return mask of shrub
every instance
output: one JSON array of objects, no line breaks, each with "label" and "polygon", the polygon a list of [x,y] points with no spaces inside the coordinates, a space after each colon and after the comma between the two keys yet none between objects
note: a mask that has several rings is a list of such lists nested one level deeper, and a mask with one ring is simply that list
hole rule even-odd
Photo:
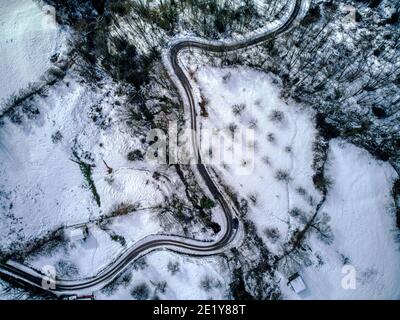
[{"label": "shrub", "polygon": [[271,163],[271,162],[269,157],[265,155],[265,156],[262,157],[262,162],[267,165],[270,165]]},{"label": "shrub", "polygon": [[208,196],[204,196],[201,198],[200,205],[203,209],[210,209],[214,207],[215,205],[214,201],[207,197]]},{"label": "shrub", "polygon": [[257,204],[257,195],[255,194],[251,194],[248,196],[251,202],[255,205]]},{"label": "shrub", "polygon": [[321,172],[317,172],[319,173],[314,174],[313,178],[313,182],[317,190],[321,191],[324,195],[325,194],[327,190],[331,185],[332,184],[329,178],[325,177],[325,175]]},{"label": "shrub", "polygon": [[136,299],[139,300],[145,300],[149,298],[150,291],[148,286],[145,282],[134,287],[131,291],[131,296]]},{"label": "shrub", "polygon": [[206,291],[207,292],[211,290],[212,288],[212,279],[209,277],[207,276],[203,278],[200,282],[200,287]]},{"label": "shrub", "polygon": [[302,210],[296,207],[294,208],[293,208],[289,211],[289,215],[293,217],[298,217],[302,214]]},{"label": "shrub", "polygon": [[166,290],[167,286],[167,282],[165,281],[161,281],[159,282],[158,282],[154,284],[155,286],[155,291],[157,292],[161,292],[159,293],[164,294]]},{"label": "shrub", "polygon": [[145,257],[143,257],[139,259],[134,263],[133,268],[136,270],[144,270],[148,265],[146,260]]},{"label": "shrub", "polygon": [[132,274],[129,270],[127,271],[123,274],[118,282],[120,282],[123,286],[127,287],[130,283],[132,279]]},{"label": "shrub", "polygon": [[279,231],[276,227],[271,227],[273,228],[266,228],[264,231],[265,236],[273,243],[275,243],[279,240],[280,236],[280,232]]},{"label": "shrub", "polygon": [[276,142],[276,138],[274,134],[272,133],[268,133],[267,136],[267,140],[272,143],[275,143]]},{"label": "shrub", "polygon": [[135,150],[128,153],[127,158],[130,161],[142,161],[144,158],[143,152],[138,149]]},{"label": "shrub", "polygon": [[200,100],[199,104],[201,111],[201,116],[206,117],[208,117],[208,113],[206,107],[209,103],[209,102],[205,97],[201,96],[201,100]]},{"label": "shrub", "polygon": [[235,133],[238,129],[238,126],[234,123],[230,123],[228,127],[229,131],[232,135],[233,137]]},{"label": "shrub", "polygon": [[249,122],[249,128],[252,129],[256,129],[258,125],[256,124],[258,123],[257,119],[251,119]]},{"label": "shrub", "polygon": [[117,242],[121,244],[121,246],[125,246],[126,245],[126,241],[124,237],[120,235],[115,234],[111,234],[113,235],[110,235],[110,237],[112,240]]},{"label": "shrub", "polygon": [[305,196],[307,193],[306,189],[302,187],[297,187],[296,190],[297,193],[302,196]]},{"label": "shrub", "polygon": [[140,204],[138,203],[133,204],[125,203],[120,203],[115,206],[112,211],[111,214],[112,217],[119,216],[123,216],[128,214],[132,212],[137,210],[140,206]]},{"label": "shrub", "polygon": [[79,273],[79,271],[76,265],[73,263],[69,261],[63,260],[59,260],[56,265],[56,269],[58,274],[69,278],[74,276]]},{"label": "shrub", "polygon": [[63,138],[63,136],[60,131],[56,131],[53,135],[52,133],[51,139],[54,144],[60,142]]},{"label": "shrub", "polygon": [[232,111],[235,116],[240,116],[244,110],[245,110],[246,106],[245,104],[236,104],[232,106]]},{"label": "shrub", "polygon": [[180,264],[177,260],[176,262],[169,261],[167,267],[168,271],[170,271],[172,275],[174,275],[178,272],[180,271]]},{"label": "shrub", "polygon": [[274,110],[270,113],[269,118],[272,122],[279,123],[283,122],[283,121],[285,117],[283,112],[278,110]]},{"label": "shrub", "polygon": [[319,240],[320,240],[326,244],[332,244],[332,243],[334,239],[334,235],[331,227],[329,224],[331,219],[329,215],[325,212],[322,212],[322,214],[318,215],[314,220],[312,223],[313,228],[318,232],[317,236]]},{"label": "shrub", "polygon": [[288,183],[288,181],[289,183],[292,179],[287,171],[281,169],[277,171],[275,175],[276,180]]},{"label": "shrub", "polygon": [[229,72],[222,77],[224,83],[226,83],[230,80],[231,76],[231,72]]},{"label": "shrub", "polygon": [[152,176],[154,180],[158,181],[160,179],[161,175],[159,172],[155,171]]},{"label": "shrub", "polygon": [[295,218],[301,222],[302,223],[306,224],[307,222],[307,214],[302,210],[300,208],[294,207],[289,211],[289,215],[294,218]]}]

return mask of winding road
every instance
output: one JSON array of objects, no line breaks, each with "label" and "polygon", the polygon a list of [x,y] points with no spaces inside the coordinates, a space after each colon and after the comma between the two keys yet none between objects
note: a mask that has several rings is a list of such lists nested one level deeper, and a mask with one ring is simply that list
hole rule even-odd
[{"label": "winding road", "polygon": [[192,135],[192,144],[194,153],[197,157],[196,168],[210,192],[219,203],[223,211],[226,222],[225,229],[214,242],[205,242],[182,238],[177,236],[170,236],[152,235],[144,238],[128,249],[95,276],[78,280],[56,280],[55,287],[46,289],[42,285],[45,275],[29,267],[13,261],[8,261],[0,266],[0,272],[26,283],[30,284],[52,292],[58,295],[66,295],[90,293],[105,286],[123,272],[132,261],[156,249],[167,249],[175,252],[199,256],[206,256],[218,254],[230,248],[239,238],[243,228],[240,223],[238,227],[234,221],[239,218],[238,212],[218,186],[218,182],[214,181],[208,167],[202,163],[197,134],[196,104],[191,85],[189,80],[179,63],[179,54],[183,49],[195,48],[212,52],[227,52],[255,45],[274,38],[283,32],[287,31],[305,7],[307,0],[293,0],[287,19],[273,29],[266,30],[239,41],[224,42],[220,41],[210,41],[194,38],[183,38],[173,41],[164,54],[163,61],[171,79],[181,93],[185,111],[190,112]]}]

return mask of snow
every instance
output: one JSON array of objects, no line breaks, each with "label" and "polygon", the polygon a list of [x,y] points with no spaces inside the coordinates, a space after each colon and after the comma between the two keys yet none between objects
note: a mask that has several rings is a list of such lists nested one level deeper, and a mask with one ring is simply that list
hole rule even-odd
[{"label": "snow", "polygon": [[[150,290],[149,299],[153,298],[156,294],[160,299],[175,300],[186,300],[197,299],[201,300],[220,299],[226,299],[229,286],[229,274],[223,261],[222,258],[192,258],[167,251],[156,251],[145,256],[146,265],[143,269],[137,268],[129,269],[124,275],[131,274],[131,280],[115,289],[115,292],[107,292],[107,290],[102,290],[95,293],[96,299],[102,300],[107,299],[129,300],[133,298],[130,293],[133,288],[139,284],[146,283]],[[165,293],[155,290],[154,284],[163,281],[167,282]],[[179,263],[179,269],[174,275],[168,268],[168,262]],[[204,289],[201,285],[205,279],[209,279],[211,284],[210,289]]]},{"label": "snow", "polygon": [[[73,77],[67,76],[42,97],[33,99],[41,114],[35,119],[24,118],[21,125],[6,120],[0,128],[0,186],[1,250],[12,248],[14,244],[40,237],[59,227],[86,223],[89,237],[83,241],[62,243],[52,251],[43,250],[29,257],[24,263],[39,270],[49,265],[56,266],[59,278],[77,280],[95,275],[129,248],[151,238],[155,239],[167,231],[154,210],[173,193],[183,191],[168,179],[153,180],[154,169],[142,163],[127,161],[127,153],[143,145],[116,118],[114,84],[103,83],[105,90],[89,88]],[[209,149],[206,139],[216,136],[229,143],[213,143],[213,174],[250,204],[246,218],[255,223],[257,233],[271,253],[280,255],[299,222],[288,214],[295,207],[312,214],[323,197],[312,183],[313,144],[317,136],[312,113],[290,101],[283,101],[278,88],[269,75],[253,69],[242,67],[219,68],[207,66],[196,61],[199,53],[195,50],[191,58],[184,54],[179,57],[194,76],[191,80],[198,102],[206,97],[208,117],[198,116],[202,152],[205,160]],[[281,289],[285,299],[400,299],[400,261],[399,244],[394,241],[396,231],[393,203],[390,193],[396,173],[388,163],[378,161],[365,151],[336,138],[330,143],[326,173],[333,182],[320,211],[328,214],[334,238],[333,244],[322,243],[313,232],[307,235],[305,244],[310,247],[311,263],[298,270],[302,278],[292,283],[295,292],[287,286],[287,274],[281,272]],[[111,292],[107,288],[95,293],[98,299],[132,299],[131,290],[144,282],[150,287],[150,298],[157,296],[163,299],[228,299],[230,272],[222,257],[196,259],[162,250],[147,254],[142,260],[147,262],[142,267],[136,262],[124,272],[131,277]],[[38,81],[51,65],[49,59],[60,44],[60,30],[53,24],[48,24],[46,15],[32,0],[17,0],[0,2],[1,80],[3,85],[0,101],[32,82]],[[101,200],[100,207],[96,204],[77,164],[72,161],[72,149],[82,155],[87,152],[93,167],[93,179]],[[103,225],[99,220],[101,216],[109,214],[122,205],[137,205],[140,210],[113,218]],[[236,125],[247,134],[244,146],[239,138],[229,141],[231,125]],[[274,30],[286,17],[266,24],[264,30]],[[354,287],[344,287],[344,281],[355,272]],[[178,262],[179,270],[174,274],[167,268],[170,261]],[[191,232],[195,238],[211,240],[195,228]],[[167,281],[166,292],[157,291],[155,283]],[[220,207],[212,212],[215,220],[222,224]],[[92,117],[95,108],[100,108],[101,119],[94,121]],[[234,115],[234,107],[244,106],[240,114]],[[63,137],[55,142],[53,136],[58,131]],[[201,285],[209,278],[210,289]],[[278,179],[279,172],[287,174],[286,178]],[[217,154],[224,154],[226,158],[216,159]],[[187,38],[176,37],[176,43]],[[162,59],[167,62],[165,51]],[[306,194],[299,194],[300,187]],[[277,233],[271,238],[271,230]]]},{"label": "snow", "polygon": [[[327,212],[331,218],[330,224],[335,237],[332,245],[328,246],[314,238],[310,239],[312,251],[317,253],[322,257],[323,265],[315,265],[302,270],[302,275],[308,287],[307,293],[299,297],[309,299],[400,299],[400,259],[399,244],[394,242],[394,238],[396,230],[394,213],[392,209],[393,203],[390,192],[396,174],[392,167],[387,163],[376,160],[367,152],[341,140],[334,140],[330,144],[328,174],[334,181],[322,210]],[[342,284],[343,279],[354,269],[356,278],[355,289],[343,289]],[[288,291],[283,284],[282,288],[286,293],[288,298],[299,298]]]},{"label": "snow", "polygon": [[[44,123],[23,127],[7,122],[0,130],[0,173],[1,177],[0,186],[4,197],[0,197],[0,201],[7,209],[3,207],[2,214],[11,213],[19,220],[20,227],[32,236],[43,234],[64,222],[73,222],[87,217],[88,213],[87,207],[91,207],[90,196],[85,196],[86,192],[82,192],[82,176],[78,166],[70,160],[70,145],[64,143],[58,144],[52,143],[51,134],[61,127],[68,127],[68,122],[57,121],[57,118],[61,118],[73,110],[74,103],[69,104],[58,101],[48,113]],[[2,235],[11,235],[2,242],[2,246],[7,246],[15,240],[16,235],[11,228],[12,220],[3,223],[0,229]],[[63,131],[64,139],[68,139],[68,130]]]},{"label": "snow", "polygon": [[[156,183],[152,178],[152,173],[127,160],[127,153],[138,147],[140,143],[121,124],[116,115],[117,111],[113,109],[113,95],[107,96],[106,92],[92,90],[79,82],[73,77],[67,77],[64,81],[51,88],[45,97],[37,97],[33,102],[40,112],[37,119],[24,119],[21,124],[15,124],[7,119],[0,129],[0,212],[3,222],[0,227],[0,233],[4,238],[1,244],[2,248],[9,248],[14,241],[25,241],[41,236],[62,226],[78,224],[109,214],[119,205],[124,204],[137,205],[139,209],[158,205],[170,194],[171,186],[163,179]],[[73,162],[72,149],[81,155],[90,152],[92,160],[82,159],[93,165],[93,180],[101,200],[101,207],[97,206],[77,163]],[[100,107],[106,119],[115,119],[115,124],[102,130],[91,118],[91,109],[93,105]],[[56,132],[61,132],[61,138],[56,141],[52,138]],[[112,174],[108,174],[103,159],[113,170]]]},{"label": "snow", "polygon": [[[183,56],[187,69],[195,72],[192,82],[197,91],[198,102],[203,95],[209,102],[207,106],[208,117],[198,116],[203,138],[205,131],[214,128],[225,136],[229,124],[234,123],[247,129],[253,120],[257,120],[254,137],[257,143],[253,155],[253,170],[244,173],[237,169],[242,159],[224,167],[223,161],[212,161],[224,183],[233,187],[239,196],[247,199],[250,205],[248,218],[254,222],[258,233],[270,251],[279,254],[291,231],[299,225],[288,213],[294,206],[312,214],[322,197],[312,183],[313,144],[316,133],[311,115],[293,102],[284,103],[279,95],[279,91],[267,74],[247,68],[218,68],[206,66]],[[400,267],[399,245],[394,240],[396,230],[391,189],[396,173],[389,164],[375,160],[368,152],[340,140],[333,140],[330,145],[326,174],[334,182],[320,211],[328,214],[334,237],[333,245],[324,244],[312,231],[306,242],[311,246],[312,266],[300,270],[307,289],[298,295],[287,287],[287,275],[281,275],[281,288],[286,299],[398,299],[400,295],[400,279],[397,274]],[[342,281],[351,266],[356,270],[356,290],[343,290]],[[281,239],[273,241],[264,234],[265,228],[278,228]],[[273,122],[268,116],[272,110],[281,110],[284,115],[284,122]],[[284,169],[292,179],[286,183],[277,180],[275,174],[277,169]],[[233,115],[231,107],[242,103],[246,107],[239,117]],[[297,187],[303,187],[307,192],[306,199],[298,194]],[[265,138],[267,133],[273,133],[275,138],[273,144]],[[229,152],[230,145],[217,146]],[[203,153],[209,147],[202,140]],[[266,154],[269,160],[267,166],[262,160]],[[250,195],[255,195],[256,201],[252,202]],[[252,151],[247,150],[245,156],[249,157]]]},{"label": "snow", "polygon": [[[267,74],[244,67],[234,68],[215,68],[201,65],[196,73],[193,87],[197,88],[198,102],[201,94],[210,102],[207,107],[208,117],[198,116],[201,130],[201,146],[204,155],[211,146],[207,144],[208,138],[216,133],[216,137],[222,137],[224,143],[216,143],[216,139],[212,140],[213,157],[211,162],[224,183],[234,188],[241,198],[246,198],[250,206],[249,217],[255,224],[259,235],[270,249],[278,253],[291,229],[295,227],[296,223],[287,212],[297,206],[307,212],[313,210],[321,196],[312,183],[313,144],[316,133],[311,114],[292,104],[287,104],[280,99],[278,90]],[[267,239],[264,230],[274,227],[279,229],[280,239],[273,244]],[[238,126],[236,137],[243,133],[248,137],[248,141],[237,138],[232,143],[229,138],[231,134],[229,127],[232,123]],[[280,169],[287,172],[291,181],[279,181],[275,178]],[[282,112],[283,117],[282,121],[274,121],[269,117],[276,111]],[[236,104],[245,106],[240,115],[234,115],[233,108]],[[308,191],[307,199],[296,191],[300,186]],[[275,138],[272,142],[268,140],[271,135]],[[221,153],[225,158],[216,158]],[[188,67],[194,70],[196,66],[192,65]]]},{"label": "snow", "polygon": [[41,10],[36,3],[31,0],[18,0],[12,1],[8,0],[0,2],[0,54],[1,58],[0,65],[0,81],[2,84],[2,89],[0,93],[0,100],[5,99],[22,88],[26,87],[29,83],[37,81],[51,65],[50,58],[60,44],[60,34],[61,32],[55,24],[51,22],[51,17]]},{"label": "snow", "polygon": [[[48,252],[44,251],[30,257],[25,263],[38,270],[42,270],[47,265],[55,266],[60,279],[71,279],[76,280],[94,276],[116,259],[127,248],[132,246],[142,239],[150,234],[155,234],[163,230],[158,220],[151,210],[142,210],[124,216],[120,216],[110,220],[106,227],[100,228],[98,224],[88,224],[88,236],[84,241],[78,242],[68,242],[65,246],[61,246],[53,252]],[[76,267],[76,272],[72,275],[66,275],[59,265],[60,261],[67,261]],[[111,235],[117,235],[124,238],[126,242],[123,247],[120,243],[112,239]]]}]

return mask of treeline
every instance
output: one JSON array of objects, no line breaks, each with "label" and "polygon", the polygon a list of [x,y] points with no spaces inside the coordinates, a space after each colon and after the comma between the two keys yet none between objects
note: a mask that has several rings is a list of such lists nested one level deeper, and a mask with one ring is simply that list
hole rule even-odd
[{"label": "treeline", "polygon": [[147,76],[153,62],[159,58],[159,52],[156,50],[151,50],[146,54],[139,52],[134,42],[129,41],[129,35],[115,32],[115,27],[119,23],[114,19],[118,15],[126,15],[131,11],[132,2],[127,0],[115,0],[111,1],[103,0],[63,0],[59,1],[49,0],[45,0],[46,3],[55,7],[57,15],[57,20],[60,24],[72,27],[75,32],[72,44],[74,48],[75,58],[75,63],[80,69],[83,75],[87,80],[95,82],[100,80],[101,76],[101,71],[105,71],[117,81],[122,81],[131,84],[135,87],[138,88],[147,82]]},{"label": "treeline", "polygon": [[399,15],[400,1],[382,1],[378,0],[362,1],[343,0],[343,1],[319,0],[313,2],[305,18],[289,32],[277,38],[251,49],[224,56],[224,64],[245,64],[263,69],[276,75],[280,79],[285,96],[307,105],[321,113],[326,123],[332,126],[335,136],[341,136],[367,149],[379,159],[388,160],[399,168],[400,160],[400,132],[398,126],[400,118],[400,42]]},{"label": "treeline", "polygon": [[[399,122],[400,90],[400,62],[398,18],[398,2],[391,2],[394,12],[388,17],[384,17],[379,7],[381,1],[373,1],[347,1],[342,3],[342,8],[337,1],[322,2],[313,6],[294,34],[289,34],[276,43],[270,43],[266,50],[275,58],[275,65],[284,67],[278,71],[286,89],[287,95],[299,101],[311,103],[314,109],[321,110],[328,121],[340,128],[340,134],[355,140],[371,151],[380,159],[399,161],[400,134],[395,124]],[[349,4],[348,11],[343,10],[343,4]]]},{"label": "treeline", "polygon": [[215,38],[224,33],[230,31],[243,29],[247,25],[253,20],[258,17],[256,8],[252,0],[244,0],[241,4],[237,5],[237,1],[229,0],[218,1],[212,0],[184,0],[180,1],[172,0],[158,0],[158,7],[147,0],[134,1],[133,7],[133,11],[142,17],[148,22],[156,25],[167,32],[171,35],[176,32],[180,24],[183,28],[197,33],[203,36]]}]

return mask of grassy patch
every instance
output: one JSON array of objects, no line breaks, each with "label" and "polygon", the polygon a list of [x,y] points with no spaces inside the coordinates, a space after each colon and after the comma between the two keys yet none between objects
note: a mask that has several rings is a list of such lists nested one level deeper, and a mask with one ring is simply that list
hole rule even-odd
[{"label": "grassy patch", "polygon": [[75,159],[70,159],[74,162],[78,164],[81,171],[83,175],[88,187],[92,193],[95,200],[98,206],[100,207],[101,205],[100,197],[97,191],[92,175],[92,171],[93,165],[91,165],[85,162],[80,159],[76,152],[73,152]]},{"label": "grassy patch", "polygon": [[209,198],[207,196],[203,196],[201,199],[200,204],[201,208],[206,209],[213,209],[211,208],[215,207],[215,205],[214,201],[213,201]]},{"label": "grassy patch", "polygon": [[110,234],[110,238],[114,241],[115,241],[121,244],[121,246],[125,246],[126,245],[126,241],[124,237],[116,234]]}]

